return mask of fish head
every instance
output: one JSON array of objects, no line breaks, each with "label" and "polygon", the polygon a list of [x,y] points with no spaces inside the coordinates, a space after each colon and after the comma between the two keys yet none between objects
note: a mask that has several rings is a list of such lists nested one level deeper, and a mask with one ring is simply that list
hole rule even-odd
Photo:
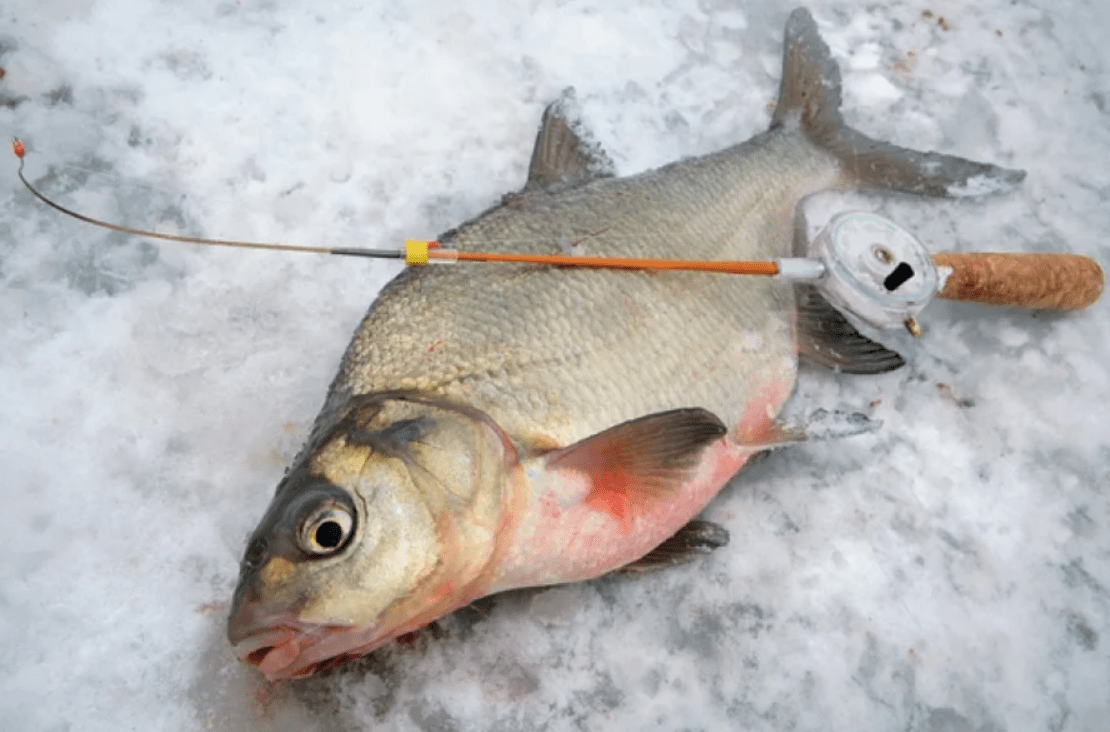
[{"label": "fish head", "polygon": [[270,507],[248,541],[228,623],[228,637],[242,660],[258,666],[269,680],[282,680],[307,676],[359,656],[484,594],[504,520],[503,495],[513,448],[491,420],[480,412],[408,396],[373,396],[354,399],[340,414],[315,430],[316,435],[279,485]]}]

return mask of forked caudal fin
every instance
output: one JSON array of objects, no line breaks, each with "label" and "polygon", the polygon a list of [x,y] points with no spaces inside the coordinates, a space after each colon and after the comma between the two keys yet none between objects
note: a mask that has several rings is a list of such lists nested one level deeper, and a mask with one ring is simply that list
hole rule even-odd
[{"label": "forked caudal fin", "polygon": [[779,98],[770,128],[799,126],[813,141],[839,158],[849,184],[862,189],[889,190],[939,197],[979,196],[1006,191],[1025,177],[1025,171],[1009,169],[934,152],[923,153],[876,140],[845,126],[840,112],[841,96],[840,72],[809,11],[801,7],[793,11],[785,27],[783,71]]}]

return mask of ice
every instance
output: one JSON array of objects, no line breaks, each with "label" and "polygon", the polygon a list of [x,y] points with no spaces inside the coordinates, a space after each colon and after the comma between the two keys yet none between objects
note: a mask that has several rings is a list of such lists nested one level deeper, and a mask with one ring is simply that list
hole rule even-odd
[{"label": "ice", "polygon": [[[728,528],[733,542],[696,563],[641,577],[613,577],[568,588],[507,593],[458,612],[416,637],[325,678],[272,687],[232,657],[223,627],[243,545],[313,419],[352,330],[396,265],[306,255],[216,250],[136,240],[59,217],[20,188],[11,157],[0,193],[0,474],[3,478],[0,583],[0,718],[8,730],[165,730],[899,729],[1100,730],[1110,716],[1110,428],[1110,318],[1105,300],[1082,314],[1050,315],[935,302],[921,315],[925,336],[895,343],[910,365],[883,377],[853,377],[804,368],[790,411],[862,413],[884,427],[867,435],[784,448],[743,471],[705,515]],[[383,248],[437,235],[522,186],[542,107],[573,84],[584,117],[623,175],[739,142],[766,127],[779,84],[779,44],[791,2],[444,2],[13,0],[0,10],[0,127],[28,144],[27,176],[62,203],[124,223],[229,238]],[[951,202],[828,196],[813,203],[813,213],[875,206],[937,250],[1058,250],[1108,261],[1110,7],[1100,2],[889,3],[856,10],[825,0],[809,4],[846,75],[846,119],[873,137],[1028,170],[1027,180],[1003,197]],[[989,193],[995,181],[980,180],[965,192]]]}]

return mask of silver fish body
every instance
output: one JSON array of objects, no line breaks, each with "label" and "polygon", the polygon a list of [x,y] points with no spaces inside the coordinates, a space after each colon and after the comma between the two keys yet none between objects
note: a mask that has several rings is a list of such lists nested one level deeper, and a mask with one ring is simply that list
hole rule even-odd
[{"label": "silver fish body", "polygon": [[[851,371],[877,372],[900,366],[901,358],[862,337],[814,293],[774,279],[693,273],[561,269],[528,265],[460,264],[408,269],[384,288],[355,333],[312,433],[249,542],[229,622],[229,637],[240,655],[274,680],[304,676],[359,655],[486,594],[514,587],[583,580],[623,566],[661,564],[723,542],[722,531],[692,520],[753,453],[787,439],[775,421],[794,385],[799,354]],[[875,141],[844,126],[839,114],[839,74],[807,10],[797,10],[786,25],[783,88],[770,130],[734,147],[627,178],[611,178],[606,158],[580,136],[563,100],[548,108],[538,137],[526,188],[439,239],[455,249],[701,259],[770,259],[793,253],[798,202],[816,191],[849,186],[941,195],[982,177],[1007,186],[1023,174],[933,153],[918,153]]]},{"label": "silver fish body", "polygon": [[[357,331],[333,387],[329,404],[338,404],[354,395],[406,389],[468,404],[483,411],[520,442],[546,448],[571,444],[620,422],[664,410],[700,405],[734,425],[751,395],[772,382],[793,383],[797,359],[793,287],[771,278],[740,278],[701,273],[641,272],[562,269],[524,265],[461,264],[408,270],[387,286]],[[776,258],[790,255],[795,205],[804,195],[834,186],[841,175],[837,161],[796,129],[771,132],[733,148],[628,178],[597,180],[565,191],[525,191],[441,239],[459,250],[489,248],[491,241],[504,251],[542,253],[561,251],[623,257],[676,257],[711,260]]]}]

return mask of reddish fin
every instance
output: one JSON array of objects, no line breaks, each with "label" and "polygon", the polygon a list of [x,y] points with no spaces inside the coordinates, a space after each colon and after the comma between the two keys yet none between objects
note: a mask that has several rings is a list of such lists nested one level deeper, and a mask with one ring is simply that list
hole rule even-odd
[{"label": "reddish fin", "polygon": [[800,443],[807,440],[808,436],[805,427],[789,426],[776,421],[768,420],[754,428],[746,428],[743,424],[737,429],[736,440],[739,444],[750,448],[762,450],[777,448]]},{"label": "reddish fin", "polygon": [[882,426],[881,420],[873,420],[861,413],[854,413],[837,410],[816,409],[801,425],[787,425],[777,421],[768,420],[753,427],[748,427],[746,422],[741,422],[737,429],[736,440],[742,446],[754,449],[765,450],[811,441],[845,438],[876,431]]},{"label": "reddish fin", "polygon": [[548,459],[548,469],[568,469],[585,473],[591,480],[592,488],[585,501],[588,506],[611,515],[629,527],[637,505],[666,498],[681,487],[689,477],[705,447],[726,434],[727,429],[715,415],[703,409],[680,409],[651,415],[622,423],[556,453]]},{"label": "reddish fin", "polygon": [[730,539],[729,532],[722,526],[706,521],[694,520],[684,526],[672,536],[641,558],[623,567],[620,571],[633,572],[649,571],[686,563],[728,544]]}]

